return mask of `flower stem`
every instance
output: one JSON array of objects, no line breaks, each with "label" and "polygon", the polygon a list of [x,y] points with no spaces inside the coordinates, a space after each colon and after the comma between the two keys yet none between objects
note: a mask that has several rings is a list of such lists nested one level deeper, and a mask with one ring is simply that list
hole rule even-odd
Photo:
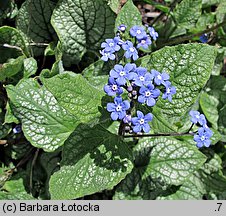
[{"label": "flower stem", "polygon": [[160,45],[158,48],[159,50],[162,47],[176,44],[189,40],[190,40],[194,37],[204,35],[202,34],[208,33],[220,27],[225,25],[226,23],[226,21],[223,21],[223,22],[216,25],[210,28],[200,32],[194,34],[188,35],[183,36],[174,38],[175,39],[169,40],[169,41],[165,43]]},{"label": "flower stem", "polygon": [[169,136],[183,136],[187,135],[192,136],[195,134],[193,133],[186,132],[184,133],[174,133],[158,134],[138,134],[126,135],[122,136],[125,138],[129,138],[144,137],[154,137]]}]

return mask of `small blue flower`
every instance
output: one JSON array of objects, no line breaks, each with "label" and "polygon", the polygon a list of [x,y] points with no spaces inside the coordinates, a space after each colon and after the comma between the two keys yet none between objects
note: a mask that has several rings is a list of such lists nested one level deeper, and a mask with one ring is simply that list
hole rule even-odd
[{"label": "small blue flower", "polygon": [[149,84],[148,86],[147,84],[147,87],[142,86],[139,91],[140,94],[142,94],[138,96],[138,102],[142,103],[142,104],[146,103],[149,106],[154,106],[156,102],[155,98],[156,98],[160,95],[160,91],[159,89],[155,89],[153,84]]},{"label": "small blue flower", "polygon": [[140,48],[141,47],[145,49],[148,49],[148,46],[152,44],[152,42],[148,36],[146,36],[137,42],[140,42],[137,44],[137,48]]},{"label": "small blue flower", "polygon": [[110,77],[112,77],[116,79],[116,83],[121,86],[126,84],[126,80],[132,80],[134,78],[135,74],[136,73],[132,72],[135,68],[135,64],[132,64],[128,63],[123,67],[122,65],[116,64],[112,70],[110,72]]},{"label": "small blue flower", "polygon": [[196,146],[199,148],[204,147],[202,146],[209,147],[211,143],[211,140],[210,139],[213,133],[212,132],[210,129],[208,131],[206,128],[202,127],[198,129],[198,134],[194,135],[194,141],[196,142]]},{"label": "small blue flower", "polygon": [[148,27],[149,32],[150,36],[154,39],[152,40],[157,40],[157,39],[159,35],[158,34],[153,27]]},{"label": "small blue flower", "polygon": [[110,60],[114,60],[115,58],[115,54],[114,54],[110,52],[106,52],[105,50],[101,50],[103,51],[100,51],[101,56],[102,55],[101,59],[104,61],[108,61],[110,58]]},{"label": "small blue flower", "polygon": [[203,43],[207,43],[208,41],[208,35],[206,33],[200,36],[200,41]]},{"label": "small blue flower", "polygon": [[148,133],[150,131],[150,127],[148,123],[148,122],[152,121],[153,117],[154,116],[150,113],[149,113],[146,115],[144,115],[141,111],[137,111],[137,117],[132,118],[132,124],[134,125],[133,130],[136,133],[143,131],[142,130],[146,133]]},{"label": "small blue flower", "polygon": [[146,36],[146,34],[145,29],[141,26],[133,26],[130,30],[130,32],[131,36],[135,37],[139,40],[140,40]]},{"label": "small blue flower", "polygon": [[126,51],[124,55],[126,58],[131,58],[131,56],[134,61],[138,59],[139,58],[138,53],[138,52],[135,47],[134,47],[132,42],[130,41],[126,41],[123,45],[122,43],[122,48]]},{"label": "small blue flower", "polygon": [[189,113],[189,114],[191,117],[191,119],[190,119],[192,123],[196,124],[198,123],[202,126],[206,125],[207,123],[205,116],[202,114],[199,113],[201,112],[191,110]]},{"label": "small blue flower", "polygon": [[124,118],[126,115],[126,109],[127,111],[130,107],[130,105],[129,101],[125,100],[126,101],[122,101],[122,98],[118,96],[114,98],[114,103],[108,103],[107,106],[107,111],[110,112],[111,112],[111,119],[114,120],[120,119],[120,120]]},{"label": "small blue flower", "polygon": [[108,52],[113,53],[120,50],[120,46],[118,45],[119,37],[115,37],[114,39],[108,39],[104,40],[107,42],[103,42],[101,45],[101,48],[104,48],[105,52]]},{"label": "small blue flower", "polygon": [[123,89],[118,85],[113,77],[110,77],[108,81],[108,84],[104,86],[104,90],[106,93],[107,94],[110,96],[113,96],[117,94],[119,95],[123,93]]},{"label": "small blue flower", "polygon": [[170,81],[166,81],[165,83],[164,81],[165,91],[162,96],[162,97],[164,100],[167,99],[171,102],[172,102],[172,94],[173,96],[176,92],[176,88],[173,86],[172,86]]},{"label": "small blue flower", "polygon": [[127,27],[126,25],[122,24],[119,26],[118,25],[118,30],[122,32],[126,32],[125,31]]},{"label": "small blue flower", "polygon": [[146,68],[141,67],[137,67],[135,71],[136,74],[134,78],[134,82],[136,86],[140,86],[140,87],[144,85],[147,86],[148,84],[152,84],[152,77],[150,73],[148,73]]},{"label": "small blue flower", "polygon": [[162,73],[161,73],[157,71],[152,69],[151,71],[151,75],[153,76],[155,84],[158,85],[164,84],[164,82],[170,78],[168,74],[164,72]]},{"label": "small blue flower", "polygon": [[18,125],[13,128],[13,133],[16,134],[21,133],[22,132],[22,128],[21,125]]}]

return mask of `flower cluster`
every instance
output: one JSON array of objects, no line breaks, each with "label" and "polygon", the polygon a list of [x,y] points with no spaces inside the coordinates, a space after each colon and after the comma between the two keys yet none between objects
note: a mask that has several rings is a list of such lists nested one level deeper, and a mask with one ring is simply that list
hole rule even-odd
[{"label": "flower cluster", "polygon": [[201,126],[198,130],[197,134],[194,135],[194,141],[196,142],[196,146],[199,148],[204,147],[202,146],[209,147],[211,143],[211,141],[210,139],[213,134],[213,133],[209,127],[207,126],[207,122],[205,117],[202,113],[201,115],[200,112],[191,110],[189,113],[189,114],[191,117],[191,119],[190,119],[193,124],[197,124]]},{"label": "flower cluster", "polygon": [[102,56],[101,58],[103,61],[114,60],[116,59],[116,52],[118,52],[121,48],[125,51],[124,55],[127,59],[131,57],[134,61],[138,59],[139,58],[137,49],[143,48],[144,49],[148,49],[149,45],[153,44],[152,43],[151,39],[155,40],[154,41],[158,39],[158,34],[153,27],[133,26],[129,31],[131,38],[135,40],[135,43],[131,43],[133,42],[129,40],[123,40],[120,36],[125,32],[127,27],[123,24],[118,27],[119,32],[118,32],[117,36],[112,39],[107,39],[101,44],[101,48],[103,48],[104,49],[99,52]]},{"label": "flower cluster", "polygon": [[[114,97],[114,102],[107,104],[107,111],[111,113],[111,120],[121,120],[125,126],[126,130],[135,133],[143,132],[148,133],[150,130],[149,122],[152,121],[153,117],[152,113],[145,114],[139,110],[137,110],[139,104],[145,105],[149,107],[153,107],[160,96],[165,100],[172,101],[172,97],[176,92],[176,88],[172,86],[170,80],[169,82],[170,76],[165,72],[160,72],[154,69],[148,71],[146,68],[139,66],[132,62],[139,58],[137,48],[143,47],[142,48],[146,49],[152,44],[151,39],[156,40],[158,36],[158,34],[153,27],[146,27],[146,29],[142,26],[133,26],[129,31],[131,40],[123,40],[123,34],[126,29],[125,25],[118,26],[119,32],[114,39],[107,39],[100,45],[103,49],[100,54],[104,54],[101,59],[107,61],[115,58],[121,47],[124,51],[122,59],[116,59],[118,61],[110,71],[108,83],[104,86],[104,90],[107,95]],[[124,96],[128,99],[123,100]]]}]

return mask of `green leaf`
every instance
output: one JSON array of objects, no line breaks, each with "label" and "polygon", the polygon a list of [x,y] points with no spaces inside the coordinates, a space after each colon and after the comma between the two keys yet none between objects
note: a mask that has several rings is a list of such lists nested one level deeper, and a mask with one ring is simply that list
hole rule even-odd
[{"label": "green leaf", "polygon": [[[172,47],[165,47],[160,50],[155,52],[149,56],[144,57],[141,61],[141,66],[145,67],[149,70],[154,69],[160,71],[164,71],[170,74],[170,80],[175,87],[177,91],[173,98],[171,103],[168,101],[161,98],[158,101],[156,105],[153,109],[153,114],[158,116],[161,121],[168,121],[168,124],[173,126],[173,123],[178,121],[179,118],[184,115],[195,102],[198,97],[200,92],[205,85],[210,76],[213,67],[216,54],[216,49],[211,46],[200,44],[189,44],[185,45],[180,45]],[[160,122],[158,127],[153,129],[159,132],[161,132],[162,128]]]},{"label": "green leaf", "polygon": [[119,12],[121,8],[121,4],[120,0],[104,0],[108,2],[108,4],[112,10],[113,12],[114,10],[114,13],[118,14],[118,12]]},{"label": "green leaf", "polygon": [[29,195],[25,189],[24,182],[23,184],[23,179],[21,178],[16,179],[17,176],[18,178],[18,174],[17,174],[14,179],[10,180],[5,182],[4,186],[1,188],[0,193],[0,200],[32,200],[34,199],[30,194]]},{"label": "green leaf", "polygon": [[213,24],[214,24],[215,20],[215,14],[213,13],[205,13],[201,15],[196,24],[197,31],[200,32],[205,30],[206,28],[207,30],[207,27]]},{"label": "green leaf", "polygon": [[29,78],[30,76],[35,74],[38,68],[37,63],[35,59],[31,57],[31,58],[24,59],[24,76],[25,78]]},{"label": "green leaf", "polygon": [[[179,185],[183,183],[186,179],[198,169],[202,166],[206,159],[206,158],[197,148],[197,147],[170,137],[158,137],[160,138],[150,139],[149,143],[145,145],[145,148],[153,146],[152,150],[151,150],[149,155],[150,159],[145,172],[143,178],[150,176],[155,179],[160,179],[167,184]],[[139,146],[136,147],[139,148]]]},{"label": "green leaf", "polygon": [[[52,1],[46,0],[26,0],[20,9],[17,18],[16,27],[20,30],[26,35],[30,43],[47,43],[52,41],[56,38],[54,30],[51,25],[50,22],[51,16],[55,5]],[[36,55],[39,55],[43,53],[44,49],[41,47],[37,48],[37,47],[33,50]]]},{"label": "green leaf", "polygon": [[60,167],[59,164],[60,164],[61,156],[61,152],[59,151],[55,151],[57,152],[49,153],[43,152],[40,157],[38,162],[39,162],[46,175],[46,177],[44,183],[44,190],[42,194],[40,194],[40,198],[45,199],[50,199],[49,185],[49,181],[54,172],[58,171]]},{"label": "green leaf", "polygon": [[142,24],[142,18],[140,13],[137,7],[133,4],[132,0],[128,0],[127,2],[122,8],[116,19],[115,26],[115,32],[117,31],[117,27],[122,24],[123,24],[127,26],[127,30],[128,32],[130,28],[135,25],[141,26]]},{"label": "green leaf", "polygon": [[[208,119],[213,125],[217,123],[217,128],[219,132],[223,135],[226,135],[226,131],[225,126],[226,126],[225,122],[226,118],[226,105],[225,107],[226,101],[226,81],[225,77],[221,76],[212,76],[210,80],[206,89],[206,93],[204,94],[208,94],[208,95],[205,100],[212,100],[208,106],[208,104],[204,104],[204,99],[201,99],[203,100],[199,102],[202,103],[202,107],[204,114],[209,117],[207,117]],[[217,119],[212,119],[212,114],[213,116],[214,114]],[[222,141],[224,141],[226,137],[222,136]],[[211,105],[211,108],[207,107]],[[214,105],[213,103],[214,100]]]},{"label": "green leaf", "polygon": [[5,119],[4,123],[14,123],[18,124],[19,122],[19,121],[13,114],[11,107],[10,107],[8,102],[7,101],[6,110]]},{"label": "green leaf", "polygon": [[63,107],[72,114],[73,114],[79,123],[87,123],[92,121],[96,121],[101,116],[100,109],[102,97],[105,95],[104,91],[101,91],[90,85],[81,75],[75,74],[71,72],[60,74],[49,79],[43,79],[43,82],[47,89],[52,93],[59,103]]},{"label": "green leaf", "polygon": [[85,125],[81,125],[70,137],[66,142],[63,151],[63,158],[60,171],[53,174],[50,181],[50,191],[52,199],[74,199],[98,192],[106,189],[110,190],[122,180],[129,173],[130,173],[133,167],[132,162],[131,152],[126,144],[117,136],[112,134],[98,125],[93,128],[91,128]]},{"label": "green leaf", "polygon": [[86,68],[82,71],[83,76],[88,79],[93,77],[96,76],[108,75],[110,70],[111,70],[111,66],[106,62],[105,62],[101,59],[97,61],[92,64],[91,64]]},{"label": "green leaf", "polygon": [[149,4],[154,6],[155,8],[160,10],[164,12],[164,13],[168,13],[170,10],[170,8],[162,3],[160,3],[150,0],[145,0],[143,1]]},{"label": "green leaf", "polygon": [[31,143],[34,147],[42,148],[46,151],[50,152],[56,150],[58,147],[63,145],[65,141],[74,130],[75,126],[76,119],[71,115],[63,108],[59,104],[51,93],[44,87],[40,87],[38,83],[35,80],[29,79],[19,81],[17,86],[8,85],[6,88],[8,96],[10,99],[11,107],[12,105],[14,115],[19,118],[22,123],[22,128],[25,136]]},{"label": "green leaf", "polygon": [[212,153],[212,158],[209,158],[208,162],[203,165],[203,166],[184,182],[177,192],[168,196],[164,197],[160,197],[160,199],[175,200],[186,200],[195,199],[195,200],[199,199],[203,199],[203,195],[210,193],[222,194],[222,192],[226,190],[226,177],[222,175],[222,172],[220,171],[221,167],[221,160],[217,154],[213,155],[213,151]]},{"label": "green leaf", "polygon": [[27,55],[28,53],[25,41],[23,37],[19,32],[17,29],[7,26],[2,26],[4,27],[0,27],[0,54],[1,52],[0,59],[0,64],[4,63],[10,58],[16,58],[22,55],[22,54],[26,54]]},{"label": "green leaf", "polygon": [[209,95],[206,93],[202,93],[200,97],[200,105],[203,112],[207,119],[213,126],[216,130],[218,127],[218,117],[219,119],[218,112],[218,108],[219,103],[218,99],[213,96]]},{"label": "green leaf", "polygon": [[125,179],[118,185],[116,187],[115,194],[113,198],[115,200],[152,200],[156,199],[156,197],[170,192],[167,191],[169,190],[172,192],[169,187],[168,189],[159,179],[153,179],[149,176],[148,178],[144,179],[142,179],[143,174],[145,171],[145,167],[140,167],[136,168],[136,166],[131,173],[127,175]]},{"label": "green leaf", "polygon": [[0,109],[0,139],[5,138],[3,137],[7,136],[11,129],[11,125],[7,124],[3,124],[4,120],[4,115],[1,111]]},{"label": "green leaf", "polygon": [[23,56],[19,56],[18,58],[14,59],[9,59],[9,61],[3,64],[1,68],[0,66],[0,81],[5,81],[7,77],[8,78],[9,78],[22,71],[23,67],[23,62],[25,57]]},{"label": "green leaf", "polygon": [[44,52],[45,57],[46,56],[50,56],[55,55],[55,50],[56,46],[54,42],[51,42],[46,48]]},{"label": "green leaf", "polygon": [[8,0],[0,0],[0,25],[2,25],[3,20],[9,18],[7,19],[12,19],[17,15],[18,11],[16,3],[12,1]]},{"label": "green leaf", "polygon": [[220,3],[222,0],[202,0],[203,9],[204,8],[209,7],[216,4]]},{"label": "green leaf", "polygon": [[85,0],[82,1],[78,0],[61,0],[58,4],[53,13],[52,17],[51,22],[59,37],[62,44],[62,48],[64,52],[65,56],[65,60],[69,61],[69,63],[75,63],[79,62],[84,54],[88,51],[95,52],[100,49],[100,44],[107,38],[113,38],[113,31],[115,20],[114,14],[108,6],[105,0],[97,0],[93,1]]},{"label": "green leaf", "polygon": [[177,24],[188,29],[194,27],[197,21],[201,15],[202,4],[202,0],[183,0],[177,5],[173,12],[173,15]]},{"label": "green leaf", "polygon": [[216,11],[216,15],[217,23],[221,23],[221,22],[225,21],[226,17],[226,1],[222,1],[218,6]]}]

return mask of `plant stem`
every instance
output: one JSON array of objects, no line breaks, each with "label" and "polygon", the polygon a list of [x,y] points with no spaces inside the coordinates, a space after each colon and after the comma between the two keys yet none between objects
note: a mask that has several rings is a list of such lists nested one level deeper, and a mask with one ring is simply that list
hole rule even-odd
[{"label": "plant stem", "polygon": [[122,136],[125,138],[130,138],[145,137],[153,137],[168,136],[182,136],[187,135],[191,136],[189,135],[193,136],[195,134],[193,133],[185,132],[187,133],[175,133],[159,134],[135,134]]},{"label": "plant stem", "polygon": [[226,24],[226,21],[223,22],[218,24],[217,25],[205,30],[191,35],[187,35],[175,38],[175,39],[170,40],[170,41],[160,45],[159,50],[161,47],[177,44],[183,42],[187,40],[191,40],[193,37],[200,36],[206,33],[208,33]]}]

